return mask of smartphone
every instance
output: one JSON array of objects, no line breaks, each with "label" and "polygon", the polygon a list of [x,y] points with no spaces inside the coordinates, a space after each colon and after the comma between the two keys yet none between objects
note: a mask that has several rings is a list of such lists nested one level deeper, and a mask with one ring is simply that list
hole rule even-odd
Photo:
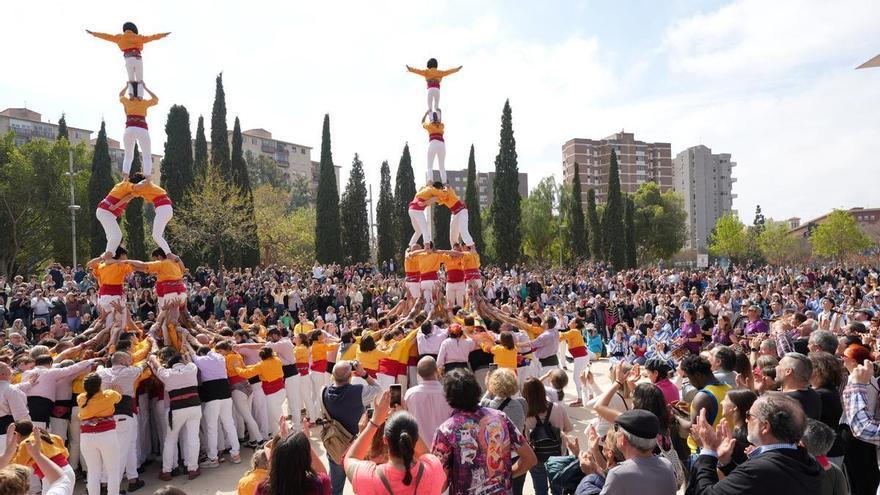
[{"label": "smartphone", "polygon": [[366,411],[366,415],[368,419],[372,419],[374,410],[373,408],[367,408]]},{"label": "smartphone", "polygon": [[402,404],[402,386],[399,384],[392,384],[390,387],[390,406],[394,407]]},{"label": "smartphone", "polygon": [[496,371],[498,368],[498,364],[496,363],[491,363],[489,366],[489,371],[490,373]]}]

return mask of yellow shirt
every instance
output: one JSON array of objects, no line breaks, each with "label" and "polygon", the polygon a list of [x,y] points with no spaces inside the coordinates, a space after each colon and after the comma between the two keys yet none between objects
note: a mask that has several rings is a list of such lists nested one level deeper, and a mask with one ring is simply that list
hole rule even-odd
[{"label": "yellow shirt", "polygon": [[111,417],[114,415],[115,405],[122,400],[121,394],[114,390],[102,390],[91,397],[86,404],[87,399],[87,395],[83,393],[77,396],[77,403],[80,409],[79,413],[81,421],[93,418],[98,418]]},{"label": "yellow shirt", "polygon": [[71,384],[72,389],[72,393],[75,397],[85,392],[84,387],[84,378],[91,372],[85,372],[74,379]]},{"label": "yellow shirt", "polygon": [[585,347],[585,342],[581,333],[581,332],[576,329],[570,330],[564,332],[560,332],[560,341],[566,341],[569,349],[581,347]]},{"label": "yellow shirt", "polygon": [[22,372],[17,372],[12,375],[12,376],[10,380],[10,384],[20,384],[22,379]]},{"label": "yellow shirt", "polygon": [[246,474],[239,480],[237,494],[240,495],[254,495],[258,485],[264,481],[267,477],[267,469],[258,468]]},{"label": "yellow shirt", "polygon": [[405,337],[396,343],[390,354],[390,357],[400,363],[404,364],[408,363],[411,347],[414,345],[418,330],[414,329],[409,332]]},{"label": "yellow shirt", "polygon": [[297,364],[309,364],[310,352],[309,347],[302,345],[296,345],[294,348],[294,354],[295,360]]},{"label": "yellow shirt", "polygon": [[441,122],[428,122],[423,124],[423,128],[426,130],[429,135],[439,134],[441,137],[444,133],[444,124]]},{"label": "yellow shirt", "polygon": [[464,260],[463,256],[454,257],[449,255],[443,254],[443,262],[445,265],[447,273],[451,270],[465,270]]},{"label": "yellow shirt", "polygon": [[434,273],[438,272],[443,259],[441,255],[435,252],[425,252],[418,255],[419,270],[421,274]]},{"label": "yellow shirt", "polygon": [[114,285],[118,286],[123,285],[126,276],[133,272],[134,270],[132,266],[126,263],[114,263],[108,264],[103,262],[95,266],[92,271],[100,286],[107,285]]},{"label": "yellow shirt", "polygon": [[[40,438],[40,450],[47,458],[51,459],[56,456],[63,455],[65,459],[69,457],[69,453],[65,445],[65,441],[58,435],[48,434],[52,441],[50,444]],[[28,452],[25,446],[26,439],[20,443],[13,457],[10,462],[14,464],[30,467],[37,466]],[[29,438],[33,437],[32,433]]]},{"label": "yellow shirt", "polygon": [[482,347],[485,352],[493,353],[494,359],[494,363],[498,365],[501,368],[507,368],[513,370],[517,370],[517,348],[509,349],[501,345],[490,346],[484,343]]},{"label": "yellow shirt", "polygon": [[121,34],[111,34],[96,32],[90,33],[91,35],[101,39],[115,43],[123,51],[132,49],[143,50],[143,44],[163,38],[169,33],[162,33],[151,35],[141,35],[130,31],[126,31]]},{"label": "yellow shirt", "polygon": [[123,182],[116,183],[107,195],[108,196],[118,199],[120,199],[126,196],[132,192],[133,184],[128,181],[121,181]]},{"label": "yellow shirt", "polygon": [[153,202],[158,197],[167,195],[166,190],[151,182],[145,182],[132,190],[132,194],[143,199],[148,202]]},{"label": "yellow shirt", "polygon": [[157,282],[170,281],[181,281],[183,276],[183,271],[180,266],[176,261],[166,259],[164,260],[154,261],[145,263],[146,267],[146,272],[157,274]]},{"label": "yellow shirt", "polygon": [[534,340],[538,335],[543,334],[544,330],[541,326],[527,325],[525,329],[526,332],[529,336],[531,340]]},{"label": "yellow shirt", "polygon": [[468,251],[463,253],[463,261],[465,270],[475,270],[479,269],[480,265],[480,261],[478,253],[472,251]]},{"label": "yellow shirt", "polygon": [[450,186],[445,189],[441,189],[438,195],[438,202],[443,205],[450,209],[458,203],[460,202],[460,200],[455,192]]},{"label": "yellow shirt", "polygon": [[259,362],[241,369],[236,370],[240,376],[254,376],[254,374],[259,375],[261,382],[272,382],[283,378],[282,361],[277,357],[273,356],[268,359],[264,359]]},{"label": "yellow shirt", "polygon": [[313,330],[314,330],[315,326],[311,321],[308,321],[304,323],[297,323],[294,327],[294,334],[306,333],[307,334]]},{"label": "yellow shirt", "polygon": [[127,115],[146,117],[148,108],[157,104],[158,102],[158,98],[154,97],[148,100],[144,100],[130,99],[122,95],[119,100],[124,107],[126,116]]},{"label": "yellow shirt", "polygon": [[357,354],[359,350],[359,345],[361,340],[360,336],[355,337],[354,343],[349,346],[344,352],[341,357],[341,360],[346,361],[350,361],[356,358]]},{"label": "yellow shirt", "polygon": [[406,273],[417,273],[419,270],[418,261],[415,256],[407,255],[404,260],[404,268]]},{"label": "yellow shirt", "polygon": [[415,197],[423,201],[428,201],[436,198],[439,200],[440,194],[441,196],[442,189],[435,188],[432,186],[424,186],[416,193]]},{"label": "yellow shirt", "polygon": [[440,70],[436,68],[416,69],[418,68],[408,68],[408,71],[422,76],[429,81],[440,81],[445,77],[454,73],[458,72],[461,68],[454,68],[446,70]]},{"label": "yellow shirt", "polygon": [[320,342],[315,342],[311,344],[310,351],[312,361],[325,361],[327,358],[327,353],[330,347],[330,346],[324,343]]},{"label": "yellow shirt", "polygon": [[367,352],[362,352],[358,347],[356,355],[356,358],[364,369],[374,370],[378,370],[380,358],[383,357],[383,353],[377,349]]},{"label": "yellow shirt", "polygon": [[[241,355],[235,352],[230,352],[224,355],[226,363],[226,368],[228,377],[231,378],[241,376],[237,370],[245,368],[245,364]],[[242,376],[244,378],[250,378],[248,377]]]}]

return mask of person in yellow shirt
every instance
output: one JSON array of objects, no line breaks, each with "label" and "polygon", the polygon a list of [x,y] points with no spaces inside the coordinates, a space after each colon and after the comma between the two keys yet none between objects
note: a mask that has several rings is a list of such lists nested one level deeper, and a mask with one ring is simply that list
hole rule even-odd
[{"label": "person in yellow shirt", "polygon": [[422,248],[416,243],[411,243],[405,255],[404,261],[405,277],[405,285],[410,299],[417,300],[420,296],[420,287],[419,283],[420,279],[418,260],[412,253]]},{"label": "person in yellow shirt", "polygon": [[95,216],[103,228],[107,242],[105,249],[105,253],[114,253],[121,242],[123,235],[117,219],[122,215],[125,209],[125,205],[115,208],[113,207],[131,192],[133,184],[126,179],[114,185],[114,186],[107,195],[99,202],[95,211]]},{"label": "person in yellow shirt", "polygon": [[166,254],[162,248],[157,248],[151,253],[153,262],[146,262],[131,260],[126,260],[127,263],[133,266],[135,270],[157,275],[156,290],[159,308],[163,308],[167,302],[175,302],[178,307],[185,307],[187,300],[187,289],[182,279],[185,267],[180,259],[172,254]]},{"label": "person in yellow shirt", "polygon": [[269,420],[269,435],[275,435],[279,430],[279,421],[282,415],[282,409],[285,398],[283,364],[271,348],[264,347],[259,350],[260,362],[243,368],[238,368],[234,371],[240,376],[248,378],[252,376],[259,375],[261,382],[262,389],[266,397]]},{"label": "person in yellow shirt", "polygon": [[500,333],[499,344],[491,345],[484,341],[481,346],[483,351],[491,354],[495,357],[493,361],[500,368],[510,369],[516,374],[518,353],[513,336],[510,332],[505,331]]},{"label": "person in yellow shirt", "polygon": [[85,392],[76,397],[81,423],[81,444],[82,456],[88,469],[87,484],[89,494],[96,494],[100,493],[102,473],[107,473],[107,495],[118,495],[121,481],[122,471],[119,467],[123,446],[119,446],[114,417],[115,407],[122,399],[122,395],[116,390],[101,390],[102,380],[98,374],[92,372],[84,380],[83,385]]},{"label": "person in yellow shirt", "polygon": [[255,495],[257,487],[268,477],[268,458],[264,449],[257,449],[253,455],[251,469],[239,480],[237,490],[237,495]]},{"label": "person in yellow shirt", "polygon": [[[455,257],[444,255],[444,261],[446,272],[446,299],[448,308],[459,307],[463,307],[465,300],[466,289],[464,269],[464,255]],[[455,251],[461,252],[462,248],[461,243],[454,243],[453,247]]]},{"label": "person in yellow shirt", "polygon": [[[427,131],[429,138],[429,142],[427,152],[426,177],[426,184],[430,184],[434,183],[433,166],[434,158],[437,158],[441,181],[445,185],[447,182],[447,175],[445,169],[445,158],[446,152],[444,136],[444,127],[441,112],[438,110],[433,112],[428,112],[423,116],[422,123],[423,128]],[[426,121],[430,114],[430,121]]]},{"label": "person in yellow shirt", "polygon": [[231,343],[224,340],[216,344],[215,351],[225,357],[227,374],[230,384],[232,400],[236,410],[243,420],[249,435],[249,442],[242,445],[252,448],[256,447],[258,443],[264,440],[258,425],[252,414],[252,408],[253,396],[251,392],[251,385],[246,377],[236,371],[246,366],[241,355],[234,351]]},{"label": "person in yellow shirt", "polygon": [[139,174],[135,174],[131,179],[137,183],[131,188],[131,192],[124,197],[109,209],[113,211],[118,208],[124,208],[131,199],[139,197],[154,205],[155,215],[153,222],[152,233],[152,237],[158,247],[162,248],[166,255],[172,253],[169,245],[164,237],[164,232],[167,225],[173,217],[173,212],[172,201],[168,196],[166,190],[152,183],[143,176]]},{"label": "person in yellow shirt", "polygon": [[157,104],[159,100],[155,94],[144,86],[144,88],[151,98],[146,100],[135,95],[125,97],[126,88],[123,88],[119,95],[119,101],[123,105],[126,116],[126,126],[123,136],[124,149],[123,166],[123,178],[128,179],[134,155],[135,144],[138,145],[142,156],[143,174],[148,181],[152,176],[152,168],[151,142],[146,119],[148,108]]},{"label": "person in yellow shirt", "polygon": [[479,289],[482,288],[482,284],[480,270],[480,258],[474,245],[466,245],[463,251],[465,279],[469,286]]},{"label": "person in yellow shirt", "polygon": [[125,278],[134,271],[133,267],[126,263],[128,251],[119,245],[116,249],[112,259],[106,259],[106,256],[92,259],[86,265],[92,272],[99,285],[97,306],[107,314],[105,321],[106,326],[111,329],[111,343],[115,343],[114,324],[121,322],[123,327],[127,320],[126,314],[117,314],[116,306],[120,305],[125,306],[126,302],[124,291]]},{"label": "person in yellow shirt", "polygon": [[75,473],[68,463],[69,452],[65,446],[65,440],[57,435],[51,434],[46,431],[34,426],[29,420],[19,420],[14,423],[16,435],[20,442],[9,463],[16,464],[33,468],[35,474],[41,481],[45,476],[26,448],[26,442],[38,439],[40,447],[40,452],[60,468],[64,476],[70,480],[71,484],[75,483]]},{"label": "person in yellow shirt", "polygon": [[427,62],[427,69],[421,69],[414,68],[407,65],[406,67],[409,72],[417,74],[425,78],[428,90],[427,95],[427,104],[428,111],[439,111],[440,89],[440,83],[443,78],[447,76],[455,73],[462,69],[463,66],[445,70],[438,70],[438,61],[434,58],[430,58]]},{"label": "person in yellow shirt", "polygon": [[572,376],[575,377],[577,397],[577,400],[569,404],[571,407],[578,407],[583,406],[585,390],[583,390],[579,378],[587,368],[589,366],[590,360],[583,334],[584,325],[583,321],[578,318],[574,318],[569,323],[568,327],[560,330],[560,341],[564,341],[567,343],[568,351],[574,359],[574,371]]},{"label": "person in yellow shirt", "polygon": [[123,33],[119,34],[110,34],[90,31],[86,30],[87,33],[97,38],[115,43],[123,52],[129,84],[132,86],[132,93],[143,98],[143,93],[141,90],[143,87],[143,73],[142,52],[145,44],[168,36],[171,32],[160,33],[152,35],[140,35],[136,25],[130,21],[123,24]]},{"label": "person in yellow shirt", "polygon": [[459,199],[454,190],[448,186],[444,186],[438,202],[443,205],[449,208],[451,213],[450,226],[450,245],[453,246],[459,242],[459,236],[462,243],[467,246],[473,246],[474,242],[469,232],[469,216],[467,206]]}]

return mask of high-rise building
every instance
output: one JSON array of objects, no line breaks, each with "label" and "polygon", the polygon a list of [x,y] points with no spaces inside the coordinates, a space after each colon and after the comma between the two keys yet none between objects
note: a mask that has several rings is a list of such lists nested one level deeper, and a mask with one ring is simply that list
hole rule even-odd
[{"label": "high-rise building", "polygon": [[578,162],[580,179],[583,193],[582,200],[586,208],[587,189],[595,189],[597,203],[604,203],[607,199],[608,174],[612,149],[616,153],[619,169],[621,188],[622,193],[635,193],[642,184],[649,181],[657,182],[662,192],[672,189],[671,145],[667,143],[649,143],[635,140],[633,133],[621,131],[603,139],[598,140],[578,138],[568,140],[563,146],[563,170],[566,183],[571,183],[574,175],[574,163]]},{"label": "high-rise building", "polygon": [[689,148],[677,154],[673,161],[673,189],[683,196],[685,209],[687,213],[687,236],[686,248],[702,253],[706,252],[708,240],[718,218],[733,211],[732,200],[737,196],[732,193],[732,184],[737,181],[732,176],[732,169],[737,164],[731,161],[731,155],[727,153],[713,154],[711,149],[703,145],[697,145]]},{"label": "high-rise building", "polygon": [[[495,172],[477,172],[477,179],[478,195],[481,211],[491,206],[494,197],[493,184],[495,176]],[[453,189],[463,202],[465,198],[468,170],[450,170],[446,170],[448,183]],[[518,173],[518,191],[523,199],[528,198],[528,177],[527,173]],[[440,181],[439,170],[434,170],[434,177],[436,181]]]},{"label": "high-rise building", "polygon": [[[26,108],[8,108],[0,112],[0,136],[5,135],[10,131],[15,132],[15,145],[20,146],[34,139],[44,139],[50,141],[55,141],[58,134],[58,125],[48,122],[43,122],[41,114]],[[77,144],[82,141],[88,141],[90,136],[93,131],[68,125],[68,138],[71,144]]]},{"label": "high-rise building", "polygon": [[[311,147],[289,142],[274,139],[270,131],[261,128],[242,131],[242,145],[244,154],[250,153],[255,156],[263,156],[273,161],[280,167],[282,176],[289,182],[297,175],[307,178],[312,184],[313,191],[317,189],[317,176],[314,172],[315,170],[314,163],[311,159]],[[339,184],[341,167],[336,166],[336,173],[337,187],[341,190],[344,186]],[[232,146],[232,131],[228,131],[230,146]]]}]

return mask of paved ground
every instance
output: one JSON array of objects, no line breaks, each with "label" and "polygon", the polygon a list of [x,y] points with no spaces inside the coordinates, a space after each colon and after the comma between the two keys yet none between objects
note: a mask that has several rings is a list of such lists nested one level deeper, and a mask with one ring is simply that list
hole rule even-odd
[{"label": "paved ground", "polygon": [[[136,492],[137,495],[150,495],[157,489],[168,484],[182,489],[189,495],[236,494],[238,481],[250,467],[250,458],[253,450],[244,448],[241,453],[243,462],[237,466],[225,461],[219,469],[202,470],[202,476],[190,482],[185,475],[179,476],[168,483],[162,482],[157,478],[161,462],[154,462],[141,477],[146,483],[146,487]],[[586,445],[585,436],[586,422],[594,416],[583,408],[567,408],[581,445]],[[603,360],[591,364],[598,384],[604,389],[610,382],[607,377],[607,373],[609,366],[608,362]],[[321,443],[317,435],[317,429],[313,429],[312,434],[313,446],[321,455],[321,459],[326,459]],[[575,389],[574,382],[570,379],[569,384],[566,390],[566,403],[575,399]],[[85,484],[80,482],[76,485],[75,494],[80,495],[86,494]],[[526,483],[524,493],[530,495],[534,493],[530,479]],[[351,487],[347,483],[345,493],[353,494]],[[570,378],[573,365],[568,364]]]}]

